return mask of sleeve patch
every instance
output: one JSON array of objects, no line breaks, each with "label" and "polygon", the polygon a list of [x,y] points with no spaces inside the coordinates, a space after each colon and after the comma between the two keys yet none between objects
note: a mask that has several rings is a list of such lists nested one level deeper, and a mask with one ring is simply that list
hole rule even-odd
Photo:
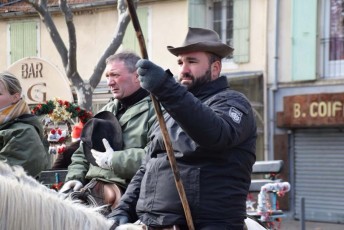
[{"label": "sleeve patch", "polygon": [[234,107],[230,107],[229,114],[229,115],[235,123],[240,124],[243,113],[239,111],[239,110]]}]

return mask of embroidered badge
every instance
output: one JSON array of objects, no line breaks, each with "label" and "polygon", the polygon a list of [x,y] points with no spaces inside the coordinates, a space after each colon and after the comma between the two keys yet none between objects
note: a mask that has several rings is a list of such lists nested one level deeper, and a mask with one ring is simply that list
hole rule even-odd
[{"label": "embroidered badge", "polygon": [[239,124],[240,124],[242,115],[243,113],[239,111],[239,110],[234,107],[230,107],[229,114],[229,115],[232,119],[235,122]]}]

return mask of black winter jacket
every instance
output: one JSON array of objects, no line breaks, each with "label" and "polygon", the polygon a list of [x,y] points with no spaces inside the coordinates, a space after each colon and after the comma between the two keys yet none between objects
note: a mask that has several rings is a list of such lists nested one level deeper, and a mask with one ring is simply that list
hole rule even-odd
[{"label": "black winter jacket", "polygon": [[[163,85],[153,92],[167,112],[164,116],[183,184],[191,211],[194,224],[219,222],[228,223],[234,220],[244,221],[246,215],[246,197],[249,189],[252,166],[255,162],[256,126],[254,115],[250,103],[243,94],[229,89],[226,78],[222,77],[190,92],[174,80],[171,74],[167,71],[170,76]],[[151,135],[151,141],[147,147],[147,153],[145,161],[134,177],[114,214],[123,214],[129,216],[132,222],[138,217],[148,226],[159,226],[175,224],[186,224],[184,212],[176,187],[164,145],[163,138],[158,124],[156,124]]]}]

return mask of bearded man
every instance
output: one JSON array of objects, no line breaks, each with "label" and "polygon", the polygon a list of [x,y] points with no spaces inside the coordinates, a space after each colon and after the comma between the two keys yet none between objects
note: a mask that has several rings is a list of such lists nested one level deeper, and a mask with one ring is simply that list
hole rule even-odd
[{"label": "bearded man", "polygon": [[[147,60],[139,60],[137,64],[140,83],[142,87],[154,95],[166,110],[165,119],[177,163],[196,230],[243,230],[246,216],[246,199],[250,186],[252,166],[256,158],[255,154],[257,133],[254,114],[249,101],[243,94],[229,89],[226,77],[220,77],[222,64],[221,59],[230,55],[233,50],[230,46],[223,44],[215,31],[201,28],[189,28],[188,33],[182,46],[178,47],[167,46],[168,50],[176,56],[180,69],[177,83],[171,73]],[[151,229],[188,229],[183,207],[177,191],[160,128],[156,124],[150,136],[150,142],[146,149],[145,162],[136,173],[128,187],[118,206],[109,216],[118,225],[139,220]]]}]

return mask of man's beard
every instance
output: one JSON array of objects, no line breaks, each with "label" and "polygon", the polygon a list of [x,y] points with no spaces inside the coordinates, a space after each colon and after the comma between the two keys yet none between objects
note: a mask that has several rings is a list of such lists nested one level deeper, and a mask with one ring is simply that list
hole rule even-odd
[{"label": "man's beard", "polygon": [[[187,88],[189,91],[193,89],[198,88],[203,85],[211,81],[211,74],[210,67],[205,73],[205,74],[197,78],[196,78],[192,75],[187,73],[178,78],[178,80],[183,86],[187,87]],[[189,83],[185,84],[181,83],[183,79],[186,79],[191,80],[191,83]]]}]

